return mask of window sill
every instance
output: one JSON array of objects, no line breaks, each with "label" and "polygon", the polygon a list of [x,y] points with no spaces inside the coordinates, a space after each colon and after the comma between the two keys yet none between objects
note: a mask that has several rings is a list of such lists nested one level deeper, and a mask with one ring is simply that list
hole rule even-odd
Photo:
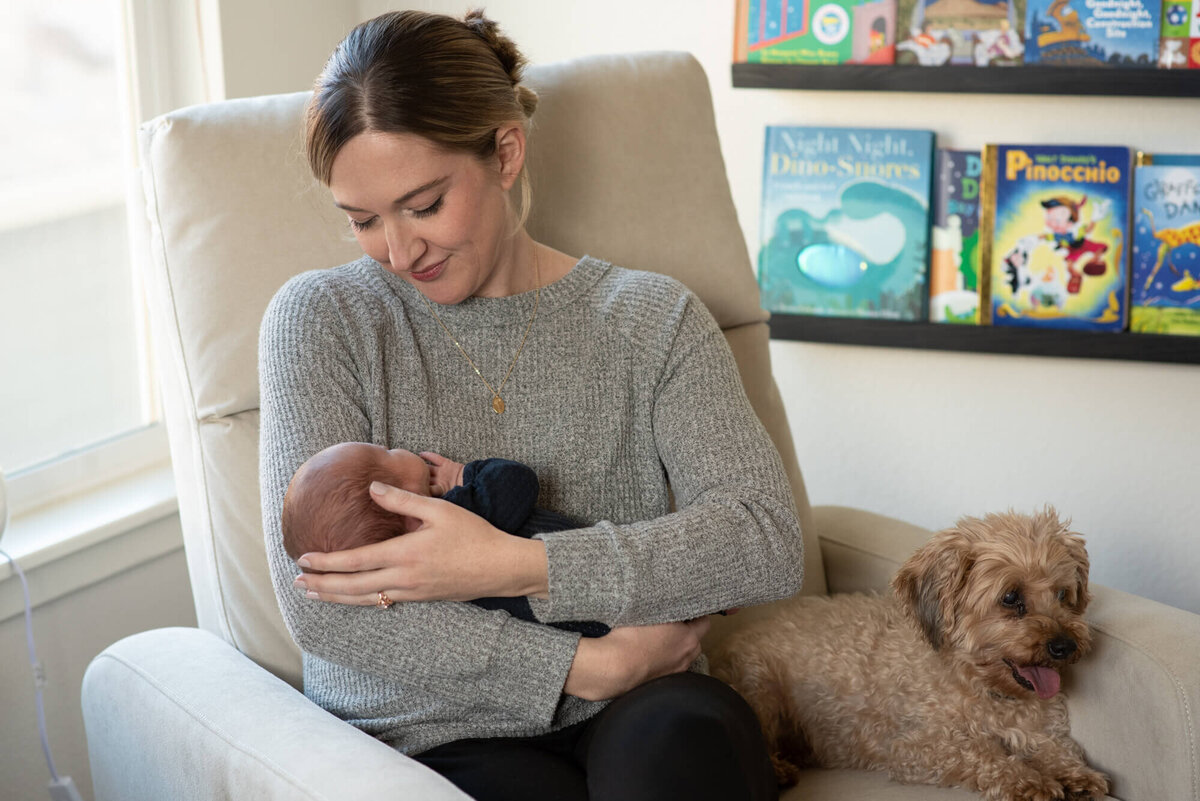
[{"label": "window sill", "polygon": [[[182,536],[177,517],[178,507],[170,463],[159,464],[65,500],[14,516],[0,543],[0,547],[19,563],[29,579],[31,598],[34,606],[47,603],[133,567],[182,548]],[[24,612],[20,584],[10,563],[0,560],[0,622]]]}]

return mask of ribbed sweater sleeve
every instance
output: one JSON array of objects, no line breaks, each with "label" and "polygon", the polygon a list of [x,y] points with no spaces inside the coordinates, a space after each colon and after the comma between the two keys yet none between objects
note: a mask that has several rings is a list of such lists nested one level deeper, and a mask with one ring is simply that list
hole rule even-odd
[{"label": "ribbed sweater sleeve", "polygon": [[763,603],[795,593],[802,580],[802,547],[793,500],[780,457],[748,402],[727,342],[708,310],[690,293],[681,295],[666,316],[676,322],[654,389],[652,419],[654,443],[670,483],[678,511],[662,517],[619,526],[607,521],[581,530],[538,534],[548,548],[550,600],[530,600],[535,614],[542,621],[593,619],[617,626],[685,620],[726,609]]}]

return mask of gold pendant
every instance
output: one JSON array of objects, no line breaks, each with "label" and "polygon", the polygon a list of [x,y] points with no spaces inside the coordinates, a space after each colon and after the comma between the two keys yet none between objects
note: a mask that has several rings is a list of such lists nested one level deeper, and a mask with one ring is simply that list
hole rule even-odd
[{"label": "gold pendant", "polygon": [[492,407],[495,413],[502,414],[505,410],[505,403],[499,395],[494,395],[492,403]]}]

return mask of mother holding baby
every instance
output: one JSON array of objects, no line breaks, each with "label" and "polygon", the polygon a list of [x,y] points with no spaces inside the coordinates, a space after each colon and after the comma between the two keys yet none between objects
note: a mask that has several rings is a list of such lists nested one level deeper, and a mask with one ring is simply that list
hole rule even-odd
[{"label": "mother holding baby", "polygon": [[[308,108],[306,146],[311,167],[346,215],[365,256],[347,265],[299,275],[280,290],[265,316],[260,341],[262,486],[269,558],[284,619],[304,654],[304,693],[325,709],[438,771],[477,799],[768,799],[778,795],[757,722],[745,702],[725,685],[696,671],[708,614],[788,596],[798,588],[801,543],[791,493],[778,455],[745,397],[725,338],[702,303],[674,279],[563,254],[530,238],[523,223],[531,199],[524,164],[536,94],[521,84],[523,57],[492,21],[475,11],[462,20],[411,11],[386,14],[355,28],[329,58]],[[376,504],[423,522],[420,529],[379,544],[300,558],[314,572],[301,575],[282,547],[279,512],[289,480],[303,461],[329,445],[350,440],[440,454],[460,462],[496,456],[526,463],[542,481],[539,505],[589,525],[523,540],[448,502],[378,485],[371,490]],[[614,627],[605,637],[591,638],[460,602],[493,596],[528,597],[539,621],[596,620]]]}]

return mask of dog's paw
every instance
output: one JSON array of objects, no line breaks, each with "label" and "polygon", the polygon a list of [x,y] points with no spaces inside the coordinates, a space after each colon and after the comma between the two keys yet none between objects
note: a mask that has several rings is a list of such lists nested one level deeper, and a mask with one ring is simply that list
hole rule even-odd
[{"label": "dog's paw", "polygon": [[797,783],[801,772],[799,767],[777,755],[772,755],[771,760],[778,783],[781,788],[791,787]]},{"label": "dog's paw", "polygon": [[1066,791],[1066,798],[1072,801],[1083,801],[1087,799],[1101,799],[1105,797],[1109,788],[1109,780],[1104,774],[1086,767],[1081,767],[1060,779]]},{"label": "dog's paw", "polygon": [[1042,775],[1034,771],[1030,771],[1021,776],[1012,787],[1002,790],[1003,797],[1012,801],[1062,801],[1066,798],[1065,789],[1061,783],[1047,776]]}]

